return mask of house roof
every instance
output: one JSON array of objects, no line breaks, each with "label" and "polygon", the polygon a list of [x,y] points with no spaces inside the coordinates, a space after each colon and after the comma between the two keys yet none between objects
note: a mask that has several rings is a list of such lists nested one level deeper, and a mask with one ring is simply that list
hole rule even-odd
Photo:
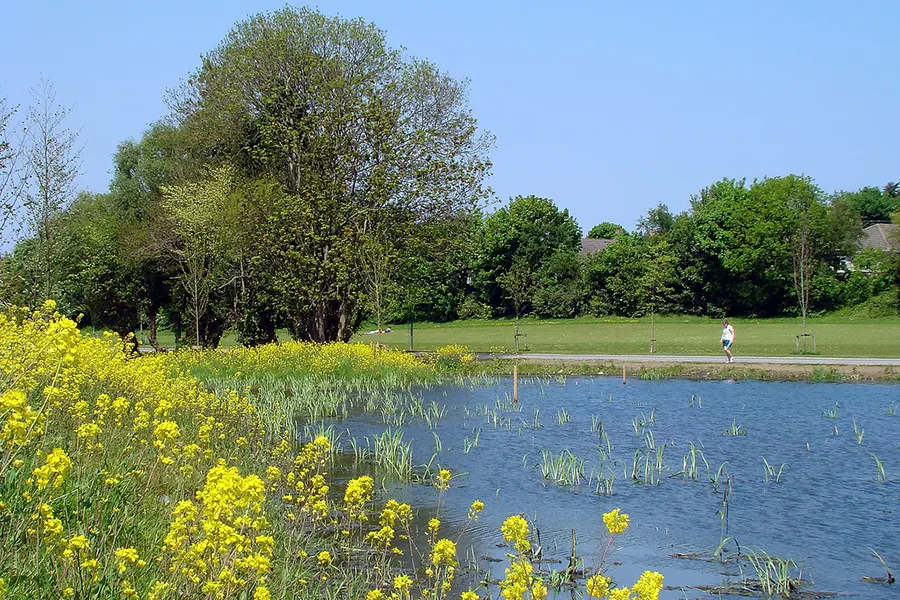
[{"label": "house roof", "polygon": [[616,241],[615,238],[594,238],[586,237],[582,239],[580,254],[585,255],[592,254],[603,250]]},{"label": "house roof", "polygon": [[897,225],[888,223],[877,223],[863,229],[861,241],[863,248],[876,248],[884,250],[892,250],[897,249],[896,238],[898,227]]}]

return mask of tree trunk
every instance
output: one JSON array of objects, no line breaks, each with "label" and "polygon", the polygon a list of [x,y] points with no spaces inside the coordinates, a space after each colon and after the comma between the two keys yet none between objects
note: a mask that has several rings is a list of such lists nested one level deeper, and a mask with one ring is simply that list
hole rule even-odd
[{"label": "tree trunk", "polygon": [[158,316],[155,311],[151,311],[148,316],[149,343],[158,353],[161,349],[158,340]]}]

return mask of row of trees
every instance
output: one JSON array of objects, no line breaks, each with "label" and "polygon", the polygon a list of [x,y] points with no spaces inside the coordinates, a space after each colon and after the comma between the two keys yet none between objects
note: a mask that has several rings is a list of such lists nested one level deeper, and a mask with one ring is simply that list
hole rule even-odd
[{"label": "row of trees", "polygon": [[[296,338],[319,340],[347,339],[374,308],[378,312],[397,267],[409,257],[453,253],[457,244],[445,234],[474,216],[491,192],[482,184],[490,169],[487,153],[494,140],[480,131],[468,107],[466,83],[447,76],[431,64],[387,47],[383,32],[362,21],[327,17],[313,10],[288,8],[239,22],[220,45],[202,58],[202,66],[170,95],[171,114],[136,141],[123,142],[116,153],[114,177],[108,194],[82,194],[71,204],[57,202],[48,208],[43,224],[25,223],[30,235],[3,261],[3,296],[6,301],[34,304],[46,296],[57,298],[67,312],[83,312],[85,321],[129,333],[145,321],[153,334],[162,318],[185,342],[215,346],[226,327],[236,327],[246,343],[274,340],[276,327],[287,327]],[[29,183],[9,198],[32,198]]]},{"label": "row of trees", "polygon": [[614,223],[601,223],[588,235],[616,240],[600,253],[581,254],[582,231],[571,216],[546,198],[519,197],[487,216],[490,135],[480,132],[467,104],[466,83],[449,78],[434,66],[387,47],[383,32],[362,21],[327,17],[315,11],[286,9],[240,22],[183,85],[170,93],[171,113],[137,140],[120,144],[108,193],[71,195],[78,168],[77,138],[65,126],[66,110],[58,108],[49,85],[39,87],[25,134],[14,135],[13,110],[0,103],[0,196],[5,236],[19,223],[27,234],[0,261],[0,292],[5,302],[34,305],[51,296],[68,314],[84,314],[83,322],[127,333],[146,325],[152,342],[160,325],[174,329],[180,343],[215,346],[227,329],[236,329],[244,344],[272,341],[277,328],[287,328],[295,338],[321,341],[347,339],[364,319],[399,321],[532,314],[549,317],[667,313],[780,315],[832,309],[891,293],[895,307],[899,268],[893,256],[857,252],[861,225],[886,219],[900,207],[897,184],[826,195],[808,178],[794,175],[757,181],[722,180],[692,197],[690,211],[674,216],[663,204],[649,211],[633,233]]},{"label": "row of trees", "polygon": [[[895,313],[900,289],[900,262],[897,255],[877,250],[860,251],[860,234],[866,214],[857,199],[874,195],[869,187],[857,192],[826,195],[807,177],[791,175],[758,181],[722,180],[704,189],[691,199],[691,209],[675,216],[662,204],[650,210],[631,234],[616,224],[602,223],[588,233],[616,240],[601,251],[581,256],[580,230],[573,218],[545,198],[518,198],[488,217],[473,235],[470,296],[459,307],[464,316],[532,313],[548,317],[568,317],[580,314],[633,316],[657,312],[706,315],[800,315],[858,304],[885,293]],[[896,213],[900,208],[895,186],[889,183],[882,193],[888,208]]]}]

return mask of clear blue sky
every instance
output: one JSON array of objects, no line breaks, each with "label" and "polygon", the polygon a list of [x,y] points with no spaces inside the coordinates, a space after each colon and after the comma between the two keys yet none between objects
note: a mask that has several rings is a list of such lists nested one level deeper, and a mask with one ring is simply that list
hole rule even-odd
[{"label": "clear blue sky", "polygon": [[[382,2],[342,0],[315,5],[325,13],[368,19],[387,32],[390,44],[432,61],[455,76],[471,79],[471,107],[481,126],[497,136],[491,184],[499,199],[530,194],[550,197],[573,214],[585,230],[604,219],[631,227],[647,209],[663,201],[675,212],[687,209],[690,195],[721,177],[760,177],[802,172],[813,177],[826,192],[900,180],[900,79],[898,75],[900,2],[795,1],[501,2]],[[91,2],[36,2],[7,2],[2,11],[2,61],[0,65],[0,95],[24,105],[41,73],[54,84],[60,102],[74,106],[69,123],[81,132],[84,145],[81,188],[105,192],[116,146],[122,140],[139,137],[146,126],[165,114],[164,93],[198,66],[200,55],[216,46],[233,23],[253,13],[282,7],[280,2],[219,1]]]}]

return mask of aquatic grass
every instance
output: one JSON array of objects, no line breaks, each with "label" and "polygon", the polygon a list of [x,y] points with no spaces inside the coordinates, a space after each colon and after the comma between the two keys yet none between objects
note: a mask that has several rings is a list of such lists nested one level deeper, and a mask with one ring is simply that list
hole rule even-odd
[{"label": "aquatic grass", "polygon": [[[777,595],[787,598],[792,597],[802,584],[802,572],[793,561],[771,556],[760,549],[754,550],[749,549],[745,552],[745,556],[755,571],[758,583],[762,592],[770,597]],[[795,569],[799,570],[796,577],[792,575]]]},{"label": "aquatic grass", "polygon": [[765,457],[761,457],[764,463],[764,474],[765,482],[769,483],[770,479],[777,483],[779,483],[785,467],[788,466],[783,462],[777,470],[776,470],[775,466],[769,463]]},{"label": "aquatic grass", "polygon": [[656,475],[659,473],[658,466],[661,470],[659,460],[662,457],[656,452],[646,448],[635,450],[632,467],[631,479],[633,483],[641,483],[646,487],[659,484],[659,479]]},{"label": "aquatic grass", "polygon": [[859,428],[856,423],[855,419],[852,419],[853,430],[854,434],[854,438],[859,446],[863,443],[864,435],[865,434],[864,429]]},{"label": "aquatic grass", "polygon": [[823,411],[823,416],[828,419],[836,419],[838,415],[838,410],[839,406],[838,403],[835,403],[834,408]]},{"label": "aquatic grass", "polygon": [[541,472],[544,479],[550,480],[559,485],[572,486],[579,486],[584,476],[584,459],[580,459],[566,449],[556,455],[550,450],[541,450],[542,459]]},{"label": "aquatic grass", "polygon": [[699,479],[699,466],[701,460],[707,470],[707,477],[709,477],[710,470],[709,465],[702,450],[697,448],[692,442],[689,442],[689,452],[683,457],[683,468],[681,472],[672,476],[682,475],[685,480],[695,481]]},{"label": "aquatic grass", "polygon": [[692,394],[690,399],[688,402],[688,408],[694,408],[696,403],[696,408],[702,408],[702,399],[700,396],[696,396]]},{"label": "aquatic grass", "polygon": [[[374,464],[378,472],[398,481],[413,481],[413,464],[411,442],[405,442],[403,429],[388,429],[380,434],[372,434],[372,447],[369,452],[367,443],[367,451],[362,454],[364,459]],[[359,457],[359,453],[354,453]]]},{"label": "aquatic grass", "polygon": [[886,475],[883,463],[875,453],[870,453],[876,464],[876,480],[880,483],[886,482]]},{"label": "aquatic grass", "polygon": [[602,433],[603,429],[603,422],[598,415],[590,414],[591,422],[590,432],[598,432]]},{"label": "aquatic grass", "polygon": [[897,411],[897,403],[893,400],[889,405],[885,411],[886,416],[895,416]]},{"label": "aquatic grass", "polygon": [[745,428],[741,426],[738,426],[735,419],[733,419],[731,426],[727,429],[723,431],[723,435],[734,436],[744,436],[748,435],[749,431]]},{"label": "aquatic grass", "polygon": [[560,407],[557,414],[558,422],[559,426],[564,424],[570,422],[570,417],[568,413],[564,407]]},{"label": "aquatic grass", "polygon": [[[872,548],[870,547],[868,548],[874,557],[878,559],[882,566],[885,570],[886,576],[883,580],[884,583],[891,584],[895,583],[895,578],[891,570],[887,564],[878,552],[877,552]],[[882,581],[877,578],[862,578],[865,580],[872,579],[876,582],[880,583]]]}]

